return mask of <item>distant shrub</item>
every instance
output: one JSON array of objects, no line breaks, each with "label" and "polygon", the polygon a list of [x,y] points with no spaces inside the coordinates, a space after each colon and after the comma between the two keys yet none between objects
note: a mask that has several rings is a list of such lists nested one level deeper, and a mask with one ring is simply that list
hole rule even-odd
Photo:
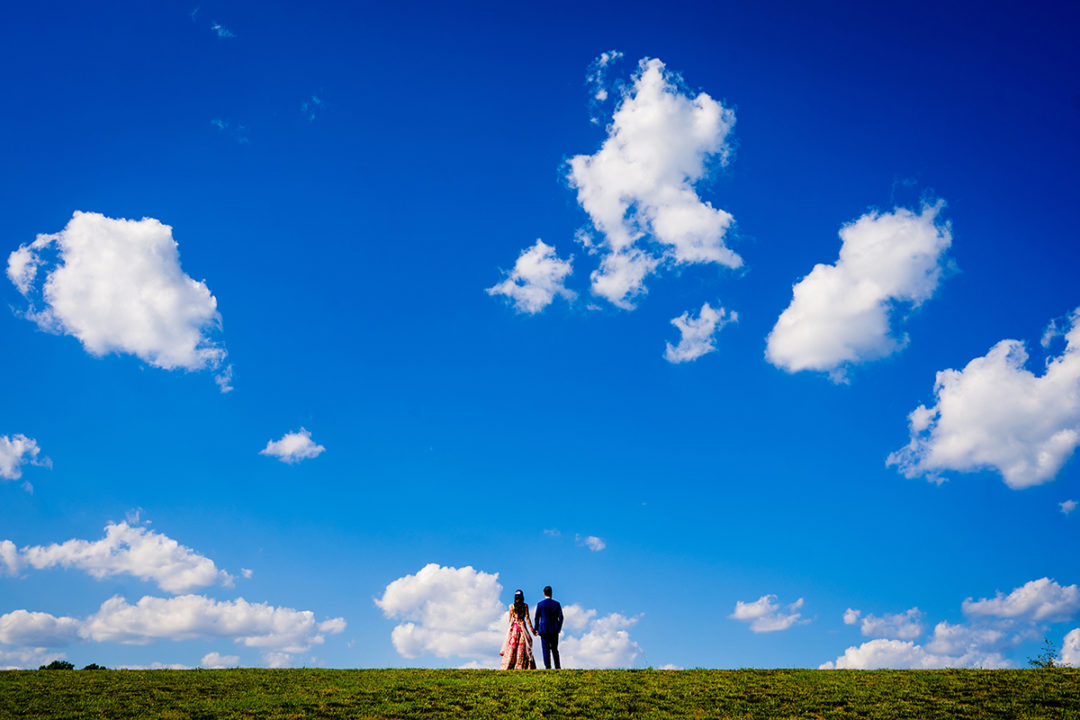
[{"label": "distant shrub", "polygon": [[91,663],[81,669],[83,670],[104,670],[108,668],[99,665],[95,663]]},{"label": "distant shrub", "polygon": [[1058,657],[1059,658],[1058,652],[1055,646],[1049,638],[1045,637],[1041,652],[1034,658],[1029,658],[1028,663],[1032,668],[1045,669],[1059,667]]},{"label": "distant shrub", "polygon": [[47,665],[43,665],[39,667],[39,670],[73,670],[74,668],[73,664],[69,662],[60,660],[55,660]]}]

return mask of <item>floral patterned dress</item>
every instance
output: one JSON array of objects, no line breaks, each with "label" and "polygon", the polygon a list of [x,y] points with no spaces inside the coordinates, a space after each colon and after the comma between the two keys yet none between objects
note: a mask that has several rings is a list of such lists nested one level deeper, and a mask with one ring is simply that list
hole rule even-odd
[{"label": "floral patterned dress", "polygon": [[500,655],[502,656],[501,669],[536,669],[533,653],[533,639],[530,630],[528,605],[525,606],[525,617],[520,619],[515,615],[512,603],[508,614],[509,620],[509,626]]}]

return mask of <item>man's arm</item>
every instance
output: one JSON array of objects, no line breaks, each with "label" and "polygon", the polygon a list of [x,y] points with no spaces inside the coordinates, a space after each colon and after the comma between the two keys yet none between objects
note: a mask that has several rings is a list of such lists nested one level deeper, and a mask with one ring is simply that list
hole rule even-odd
[{"label": "man's arm", "polygon": [[560,632],[563,624],[563,614],[561,604],[557,604],[558,611],[557,617],[557,621],[556,625],[557,629],[556,632]]}]

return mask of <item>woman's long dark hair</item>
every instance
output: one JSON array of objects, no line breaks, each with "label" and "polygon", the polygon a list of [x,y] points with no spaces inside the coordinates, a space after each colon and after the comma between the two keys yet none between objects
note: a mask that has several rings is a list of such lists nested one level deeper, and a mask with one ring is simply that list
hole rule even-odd
[{"label": "woman's long dark hair", "polygon": [[515,593],[513,607],[515,616],[520,619],[524,619],[527,613],[527,607],[524,601],[523,591],[519,589]]}]

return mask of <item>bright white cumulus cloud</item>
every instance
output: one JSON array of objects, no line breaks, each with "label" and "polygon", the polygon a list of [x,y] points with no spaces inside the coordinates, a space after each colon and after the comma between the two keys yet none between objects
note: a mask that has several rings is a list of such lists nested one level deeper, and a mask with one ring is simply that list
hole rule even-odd
[{"label": "bright white cumulus cloud", "polygon": [[689,312],[685,312],[680,316],[670,321],[680,332],[680,339],[677,345],[667,343],[664,357],[669,362],[675,364],[692,361],[716,350],[715,340],[718,333],[726,324],[737,321],[737,313],[728,311],[721,307],[713,309],[706,301],[696,318],[690,316]]},{"label": "bright white cumulus cloud", "polygon": [[16,480],[22,477],[22,468],[27,465],[51,466],[49,460],[40,456],[41,450],[37,441],[22,434],[16,434],[12,436],[0,436],[0,479],[11,480]]},{"label": "bright white cumulus cloud", "polygon": [[999,592],[992,598],[977,600],[968,597],[963,603],[962,608],[965,615],[976,617],[991,617],[1032,622],[1052,622],[1070,619],[1080,611],[1080,588],[1076,585],[1062,586],[1052,579],[1046,577],[1030,581],[1006,595]]},{"label": "bright white cumulus cloud", "polygon": [[799,611],[804,602],[803,597],[785,606],[779,604],[777,596],[769,594],[751,602],[737,601],[734,611],[729,618],[748,623],[751,631],[758,633],[781,631],[788,629],[794,625],[809,622],[802,619]]},{"label": "bright white cumulus cloud", "polygon": [[558,295],[571,302],[577,295],[565,287],[565,280],[572,272],[572,258],[564,260],[558,257],[553,247],[538,239],[534,245],[521,252],[512,270],[503,281],[485,291],[490,295],[503,295],[510,301],[518,312],[529,314],[539,313],[551,304]]},{"label": "bright white cumulus cloud", "polygon": [[575,540],[578,545],[585,547],[594,552],[599,552],[607,548],[607,544],[603,539],[597,536],[583,536],[579,534],[575,536]]},{"label": "bright white cumulus cloud", "polygon": [[69,617],[58,617],[42,612],[30,612],[19,609],[0,616],[0,643],[33,647],[53,647],[64,646],[79,640],[81,625],[79,620]]},{"label": "bright white cumulus cloud", "polygon": [[316,457],[325,451],[325,447],[314,442],[309,431],[301,427],[298,431],[287,433],[278,440],[271,440],[259,454],[275,457],[284,463],[295,464],[302,460]]},{"label": "bright white cumulus cloud", "polygon": [[641,648],[630,636],[629,629],[638,622],[639,617],[626,617],[616,612],[602,617],[589,616],[584,626],[584,631],[578,635],[562,634],[559,645],[561,666],[590,669],[629,667],[643,654]]},{"label": "bright white cumulus cloud", "polygon": [[853,625],[858,624],[862,635],[868,637],[890,637],[902,640],[912,640],[919,637],[923,631],[921,621],[924,614],[916,607],[902,613],[878,615],[870,614],[863,615],[859,610],[848,609],[845,613],[843,618],[845,624]]},{"label": "bright white cumulus cloud", "polygon": [[1029,357],[1022,341],[1007,339],[996,343],[985,356],[973,359],[961,370],[947,369],[937,373],[934,389],[936,402],[931,408],[921,405],[909,414],[910,442],[906,447],[889,455],[886,462],[908,477],[926,476],[938,482],[943,471],[970,472],[988,468],[998,472],[1010,488],[1019,489],[1051,481],[1080,444],[1080,308],[1072,314],[1063,353],[1049,359],[1041,377],[1024,368]]},{"label": "bright white cumulus cloud", "polygon": [[84,641],[144,645],[159,640],[178,641],[227,638],[245,646],[281,653],[300,653],[324,642],[326,634],[341,633],[345,628],[345,622],[341,617],[318,622],[312,612],[237,599],[224,601],[188,594],[168,598],[145,596],[133,605],[119,595],[106,600],[95,613],[85,618],[57,617],[46,613],[17,610],[0,616],[0,643],[26,646],[53,647]]},{"label": "bright white cumulus cloud", "polygon": [[982,655],[975,657],[959,657],[936,655],[912,641],[889,639],[875,639],[858,646],[849,647],[844,653],[834,661],[830,661],[821,665],[819,669],[881,669],[885,668],[908,669],[928,669],[948,667],[968,667],[997,668],[1008,667],[1007,663],[1000,654]]},{"label": "bright white cumulus cloud", "polygon": [[98,579],[124,574],[155,583],[166,592],[179,592],[215,584],[231,585],[233,580],[229,573],[217,568],[213,561],[163,534],[154,532],[145,527],[138,527],[122,522],[108,524],[105,528],[105,537],[98,540],[71,539],[61,543],[25,547],[18,551],[10,540],[0,541],[0,569],[5,569],[11,575],[28,568],[40,570],[58,567],[81,570]]},{"label": "bright white cumulus cloud", "polygon": [[992,598],[964,600],[961,607],[966,619],[963,623],[939,622],[923,644],[915,642],[921,632],[922,615],[916,608],[894,615],[860,617],[860,611],[849,609],[844,616],[845,625],[860,624],[864,635],[878,636],[873,640],[848,648],[837,658],[820,666],[825,669],[934,668],[958,667],[997,668],[1012,666],[1004,652],[1046,632],[1047,623],[1067,621],[1080,612],[1080,589],[1075,585],[1063,586],[1049,578],[1040,578],[1026,583],[1007,594],[999,592]]},{"label": "bright white cumulus cloud", "polygon": [[58,233],[38,235],[32,243],[21,246],[8,257],[7,276],[31,304],[26,316],[46,331],[75,336],[92,355],[100,356],[114,352],[132,354],[152,366],[166,369],[219,370],[218,380],[223,391],[228,390],[229,369],[224,366],[227,351],[215,336],[222,323],[216,301],[206,284],[184,274],[171,227],[149,217],[139,220],[113,219],[97,213],[76,212],[65,228]]},{"label": "bright white cumulus cloud", "polygon": [[[507,626],[507,607],[499,600],[503,589],[496,574],[480,571],[468,566],[461,568],[445,567],[431,562],[415,574],[405,576],[390,583],[375,603],[388,618],[400,621],[392,630],[391,638],[397,652],[408,659],[430,654],[442,658],[463,658],[465,667],[492,667],[498,664],[498,654]],[[641,654],[641,649],[630,637],[628,628],[638,621],[615,613],[600,617],[596,610],[564,605],[564,631],[560,640],[560,651],[563,666],[585,668],[630,666]]]},{"label": "bright white cumulus cloud", "polygon": [[1060,655],[1060,659],[1063,664],[1075,667],[1080,667],[1080,628],[1076,628],[1067,633],[1063,641]]},{"label": "bright white cumulus cloud", "polygon": [[902,207],[887,213],[870,212],[840,229],[841,247],[838,260],[832,265],[819,264],[793,288],[793,300],[780,316],[767,339],[766,358],[772,364],[789,372],[809,370],[828,372],[834,381],[843,381],[847,367],[888,356],[906,344],[906,338],[892,327],[891,316],[899,305],[916,307],[932,297],[938,286],[947,262],[945,255],[951,243],[950,226],[939,218],[944,202],[924,205],[918,214]]},{"label": "bright white cumulus cloud", "polygon": [[80,633],[84,638],[99,642],[115,642],[140,645],[159,639],[178,641],[196,639],[229,638],[244,646],[290,653],[304,652],[313,645],[324,643],[326,633],[338,633],[344,631],[345,623],[340,617],[318,622],[313,612],[246,601],[242,597],[225,602],[190,594],[167,598],[145,596],[133,605],[118,595],[106,600],[96,613],[84,620]]},{"label": "bright white cumulus cloud", "polygon": [[631,87],[623,88],[601,148],[593,155],[577,155],[570,160],[568,178],[597,235],[584,231],[578,236],[589,251],[599,255],[599,268],[591,273],[592,292],[623,309],[633,309],[635,298],[646,291],[645,279],[662,266],[713,263],[737,269],[743,260],[725,244],[733,218],[729,213],[700,198],[694,186],[707,177],[711,165],[725,163],[731,152],[728,139],[735,122],[734,112],[703,92],[693,96],[683,89],[681,79],[657,59],[641,59]]},{"label": "bright white cumulus cloud", "polygon": [[397,652],[408,659],[429,653],[442,658],[452,657],[477,658],[497,653],[502,639],[504,607],[498,598],[502,589],[497,575],[475,570],[470,565],[462,568],[444,567],[431,562],[414,575],[407,575],[392,582],[387,586],[382,597],[374,601],[386,617],[403,621],[393,629],[391,638]]}]

